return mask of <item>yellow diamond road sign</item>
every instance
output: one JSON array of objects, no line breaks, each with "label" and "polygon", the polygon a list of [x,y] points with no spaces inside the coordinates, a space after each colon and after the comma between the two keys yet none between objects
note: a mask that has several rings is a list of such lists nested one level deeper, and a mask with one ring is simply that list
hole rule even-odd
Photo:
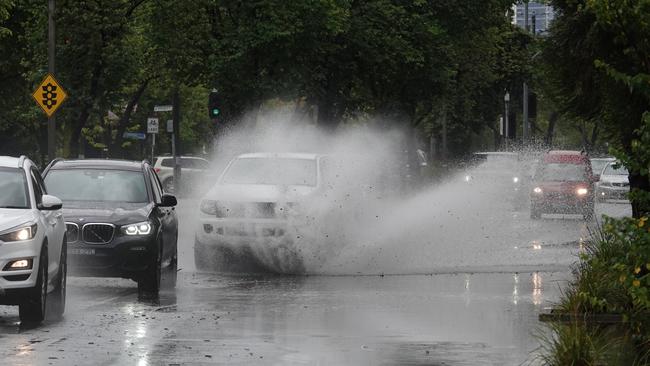
[{"label": "yellow diamond road sign", "polygon": [[45,78],[37,88],[32,95],[37,104],[38,104],[48,117],[51,117],[56,111],[67,97],[67,95],[61,86],[51,74],[47,74]]}]

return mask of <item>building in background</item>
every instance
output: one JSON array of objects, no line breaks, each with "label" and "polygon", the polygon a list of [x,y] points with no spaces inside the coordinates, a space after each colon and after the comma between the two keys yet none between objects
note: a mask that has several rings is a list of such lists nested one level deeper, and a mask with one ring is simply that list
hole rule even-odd
[{"label": "building in background", "polygon": [[[532,32],[534,27],[535,34],[545,34],[548,30],[555,16],[555,12],[551,6],[546,4],[535,2],[528,2],[528,29]],[[525,3],[522,1],[513,5],[513,12],[514,14],[512,22],[517,25],[523,28],[525,23]]]}]

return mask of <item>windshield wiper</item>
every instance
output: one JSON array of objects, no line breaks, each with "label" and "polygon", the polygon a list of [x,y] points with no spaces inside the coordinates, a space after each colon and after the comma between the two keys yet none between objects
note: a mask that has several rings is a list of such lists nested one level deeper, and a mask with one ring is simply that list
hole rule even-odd
[{"label": "windshield wiper", "polygon": [[12,206],[9,205],[5,206],[0,206],[0,208],[7,209],[25,209],[28,207],[20,206]]}]

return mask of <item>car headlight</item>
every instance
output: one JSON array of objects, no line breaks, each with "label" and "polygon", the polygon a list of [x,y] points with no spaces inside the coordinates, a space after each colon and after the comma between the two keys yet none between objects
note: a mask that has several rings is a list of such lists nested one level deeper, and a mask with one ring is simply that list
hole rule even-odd
[{"label": "car headlight", "polygon": [[472,176],[471,175],[467,175],[464,177],[464,181],[466,182],[470,182],[472,180]]},{"label": "car headlight", "polygon": [[541,188],[539,187],[535,187],[533,190],[533,192],[537,194],[541,194],[543,192]]},{"label": "car headlight", "polygon": [[577,194],[581,196],[586,195],[588,193],[588,189],[586,188],[578,188],[576,191]]},{"label": "car headlight", "polygon": [[37,232],[37,227],[38,227],[36,223],[32,224],[25,224],[27,225],[12,230],[3,234],[0,234],[0,241],[7,242],[26,241],[34,238]]},{"label": "car headlight", "polygon": [[206,214],[211,215],[216,215],[217,213],[217,202],[213,200],[202,200],[200,206],[200,211]]},{"label": "car headlight", "polygon": [[513,177],[513,182],[515,183],[517,183],[521,180],[517,177]]},{"label": "car headlight", "polygon": [[152,226],[150,222],[141,222],[138,223],[127,225],[122,226],[122,232],[126,235],[130,236],[143,235],[149,235],[152,230]]}]

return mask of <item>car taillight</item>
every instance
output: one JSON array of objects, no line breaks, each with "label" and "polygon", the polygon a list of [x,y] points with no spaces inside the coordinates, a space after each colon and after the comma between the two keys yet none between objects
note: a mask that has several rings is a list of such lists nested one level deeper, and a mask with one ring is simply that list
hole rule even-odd
[{"label": "car taillight", "polygon": [[160,168],[156,168],[154,169],[156,173],[159,173],[161,169]]}]

